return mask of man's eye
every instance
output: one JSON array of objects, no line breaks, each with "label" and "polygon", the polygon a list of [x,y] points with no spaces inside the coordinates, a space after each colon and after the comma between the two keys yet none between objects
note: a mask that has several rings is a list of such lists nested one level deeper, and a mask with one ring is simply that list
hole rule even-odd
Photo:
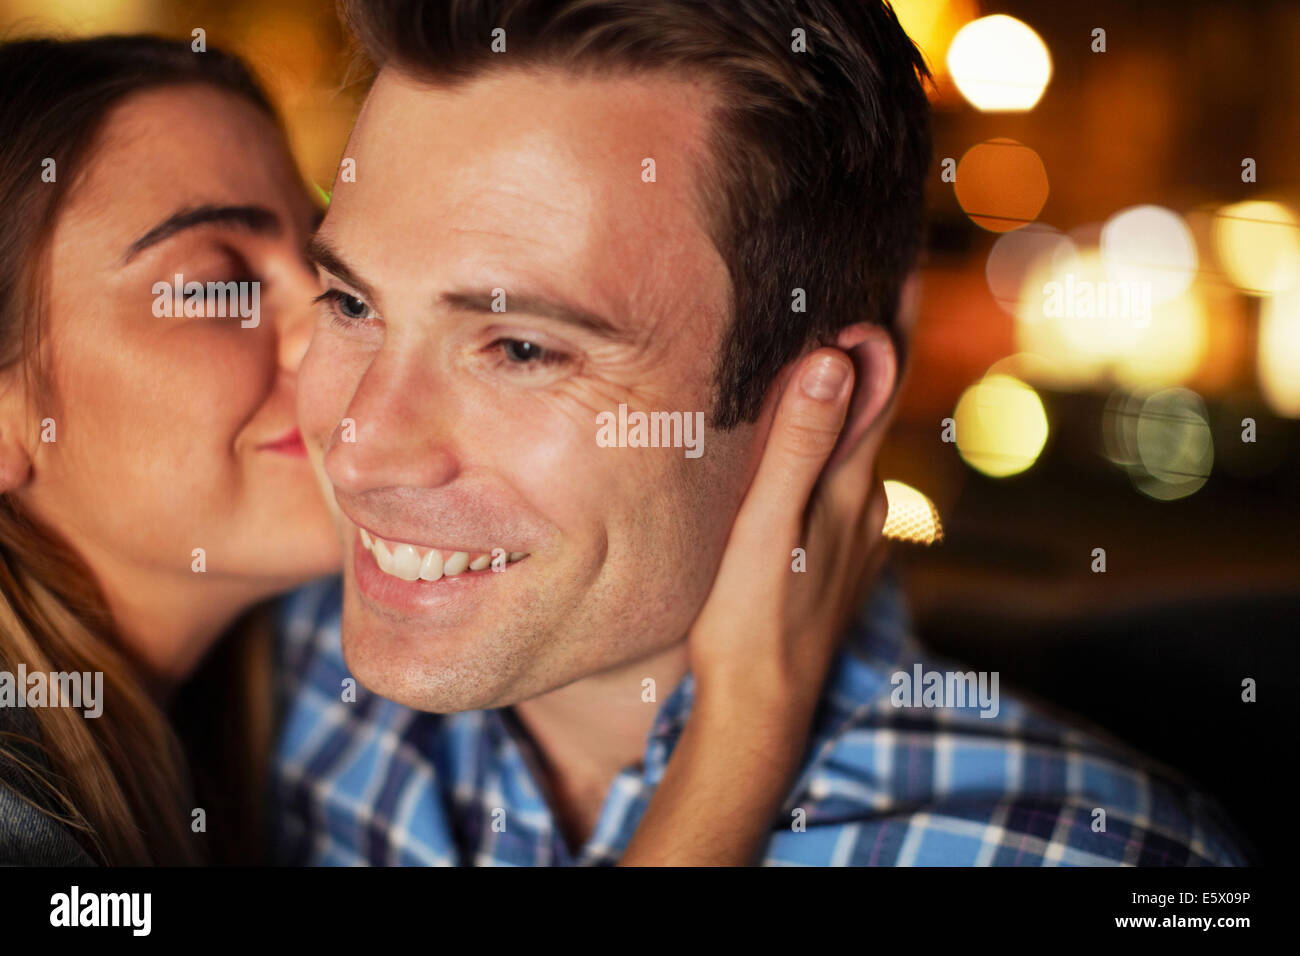
[{"label": "man's eye", "polygon": [[368,310],[364,302],[358,298],[342,293],[336,297],[337,306],[343,315],[352,319],[359,319],[364,318]]},{"label": "man's eye", "polygon": [[337,289],[329,289],[316,298],[316,302],[326,302],[334,313],[341,319],[348,322],[360,322],[371,316],[370,308],[363,300]]},{"label": "man's eye", "polygon": [[508,338],[499,338],[491,346],[499,350],[504,359],[504,364],[524,368],[536,368],[542,366],[558,366],[568,361],[569,355],[561,351],[540,346],[531,341]]},{"label": "man's eye", "polygon": [[510,361],[518,363],[526,363],[544,361],[550,354],[534,343],[520,340],[508,339],[502,339],[501,345],[505,355]]}]

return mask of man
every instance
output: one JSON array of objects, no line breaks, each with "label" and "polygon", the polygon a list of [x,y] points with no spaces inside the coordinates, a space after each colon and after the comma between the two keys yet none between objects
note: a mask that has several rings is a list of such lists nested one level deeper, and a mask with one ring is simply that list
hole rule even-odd
[{"label": "man", "polygon": [[[302,426],[338,504],[346,556],[344,580],[296,601],[285,656],[287,716],[277,772],[284,860],[323,863],[610,863],[618,861],[682,732],[694,695],[683,638],[705,598],[764,439],[763,403],[784,369],[820,343],[851,347],[862,369],[842,440],[852,448],[876,422],[893,386],[900,288],[918,250],[929,143],[922,60],[886,6],[857,0],[445,2],[384,0],[348,5],[348,21],[379,71],[353,133],[325,221],[313,245],[332,315],[319,328],[299,377]],[[931,710],[898,707],[894,675],[932,671],[911,645],[895,582],[883,578],[827,679],[803,769],[762,856],[767,863],[1226,863],[1240,860],[1197,797],[1179,799],[1180,784],[1129,766],[1137,760],[1011,701]],[[441,590],[420,585],[496,562],[505,569]],[[647,706],[644,687],[664,688],[662,703]]]}]

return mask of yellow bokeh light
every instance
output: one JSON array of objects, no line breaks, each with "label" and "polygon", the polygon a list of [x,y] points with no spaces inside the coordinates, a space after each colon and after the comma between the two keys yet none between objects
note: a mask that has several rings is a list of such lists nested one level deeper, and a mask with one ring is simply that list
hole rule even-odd
[{"label": "yellow bokeh light", "polygon": [[1117,274],[1096,249],[1085,249],[1073,256],[1060,255],[1038,260],[1028,274],[1016,311],[1016,348],[1045,358],[1033,380],[1056,387],[1074,389],[1117,382],[1133,387],[1181,384],[1193,376],[1204,360],[1209,339],[1208,318],[1202,292],[1193,285],[1168,301],[1156,301],[1153,281],[1139,278],[1129,269]]},{"label": "yellow bokeh light", "polygon": [[1048,422],[1041,400],[1033,388],[1016,378],[1001,374],[991,374],[969,387],[959,399],[954,415],[956,444],[963,459],[973,468],[992,477],[1004,477],[1022,472],[1032,466],[1042,451],[1048,435]]},{"label": "yellow bokeh light", "polygon": [[948,70],[962,95],[980,111],[1025,111],[1033,108],[1042,96],[1052,72],[1051,57],[1045,44],[1033,29],[1021,21],[1009,16],[999,14],[981,18],[968,24],[957,33],[949,47],[947,59]]},{"label": "yellow bokeh light", "polygon": [[1292,286],[1300,276],[1300,225],[1291,211],[1280,203],[1265,201],[1246,201],[1224,207],[1216,213],[1213,225],[1213,235],[1216,252],[1225,272],[1234,284],[1249,294],[1258,295],[1270,294]]},{"label": "yellow bokeh light", "polygon": [[932,501],[920,491],[902,482],[895,480],[887,480],[883,483],[888,505],[888,512],[882,532],[884,538],[928,545],[941,541],[943,534],[938,512]]},{"label": "yellow bokeh light", "polygon": [[953,38],[962,26],[976,15],[975,0],[893,0],[891,4],[902,28],[925,56],[936,82],[946,76],[946,52]]},{"label": "yellow bokeh light", "polygon": [[6,27],[6,37],[10,39],[31,34],[37,35],[64,34],[83,36],[98,34],[157,30],[161,16],[160,5],[154,0],[5,0],[3,11],[0,15],[0,26]]},{"label": "yellow bokeh light", "polygon": [[1300,288],[1294,288],[1264,301],[1261,307],[1257,359],[1259,384],[1266,403],[1278,415],[1290,418],[1300,418]]},{"label": "yellow bokeh light", "polygon": [[1113,356],[1110,369],[1115,382],[1129,387],[1174,385],[1191,380],[1204,361],[1209,343],[1209,320],[1203,296],[1193,287],[1174,299],[1153,305],[1149,324],[1139,330],[1136,340],[1130,348]]}]

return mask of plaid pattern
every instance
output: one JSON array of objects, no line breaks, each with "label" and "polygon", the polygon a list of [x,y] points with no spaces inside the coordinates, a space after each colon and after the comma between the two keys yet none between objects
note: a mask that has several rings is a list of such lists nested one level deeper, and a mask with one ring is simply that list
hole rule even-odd
[{"label": "plaid pattern", "polygon": [[[1241,865],[1247,861],[1212,803],[1174,775],[1096,732],[1086,732],[1008,694],[1000,694],[999,714],[989,719],[968,708],[897,708],[890,701],[896,671],[962,669],[939,659],[924,657],[909,636],[910,622],[895,578],[887,572],[849,633],[826,684],[803,768],[762,857],[766,865]],[[569,851],[537,784],[536,757],[526,734],[508,709],[439,715],[416,712],[358,688],[356,702],[341,701],[341,682],[349,676],[340,650],[341,583],[336,579],[305,587],[285,600],[280,651],[281,728],[274,769],[276,852],[280,863],[326,865],[608,865],[617,862],[648,803],[691,709],[693,685],[690,674],[660,706],[640,765],[622,770],[609,789],[595,830],[576,856]],[[1094,808],[1105,810],[1105,832],[1093,831]]]}]

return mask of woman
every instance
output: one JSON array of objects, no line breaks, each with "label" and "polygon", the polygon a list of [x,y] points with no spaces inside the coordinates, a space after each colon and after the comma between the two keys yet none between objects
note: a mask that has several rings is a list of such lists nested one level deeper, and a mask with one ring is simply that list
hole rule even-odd
[{"label": "woman", "polygon": [[[105,707],[95,720],[67,707],[12,711],[34,728],[48,758],[47,773],[36,772],[32,747],[11,755],[42,799],[84,841],[92,856],[105,862],[186,862],[197,858],[189,821],[186,770],[165,712],[177,688],[230,623],[261,600],[336,566],[325,510],[303,459],[295,454],[292,370],[315,284],[297,251],[316,214],[301,189],[270,107],[239,63],[218,53],[195,55],[185,45],[157,40],[109,38],[71,43],[41,41],[7,44],[0,55],[5,225],[0,267],[3,288],[0,507],[0,657],[10,672],[23,662],[29,672],[103,672]],[[239,319],[155,318],[153,282],[178,273],[200,282],[262,276],[259,326],[243,329]],[[257,230],[250,213],[200,227],[153,231],[175,214],[205,210],[214,195],[239,195],[243,206],[265,208],[275,217],[275,235]],[[285,532],[272,550],[261,536],[267,528]]]},{"label": "woman", "polygon": [[[253,835],[268,731],[265,642],[250,614],[272,596],[338,568],[338,544],[294,425],[294,375],[311,330],[317,281],[300,254],[317,216],[297,175],[273,109],[237,59],[154,38],[111,37],[72,42],[28,41],[0,46],[0,206],[6,214],[0,261],[0,672],[103,673],[101,717],[65,706],[0,711],[0,847],[17,845],[12,862],[189,863],[212,857],[191,827],[196,808],[243,814]],[[695,715],[624,862],[698,862],[692,832],[711,832],[711,862],[745,862],[754,854],[795,767],[837,634],[869,560],[854,534],[874,536],[883,518],[860,451],[821,486],[810,510],[805,508],[845,413],[852,375],[833,401],[813,401],[792,380],[783,397],[765,459],[733,532],[719,578],[690,638],[698,698]],[[255,310],[216,317],[173,314],[158,280],[180,283],[259,283]],[[771,745],[761,759],[723,750],[724,729],[740,719],[765,728]],[[213,702],[194,675],[223,661],[211,652],[225,634],[222,651],[241,676]],[[842,556],[821,575],[790,575],[787,555],[796,545]],[[208,719],[186,737],[184,713]],[[230,747],[211,746],[214,726],[223,729]],[[799,435],[823,436],[815,454]]]}]

